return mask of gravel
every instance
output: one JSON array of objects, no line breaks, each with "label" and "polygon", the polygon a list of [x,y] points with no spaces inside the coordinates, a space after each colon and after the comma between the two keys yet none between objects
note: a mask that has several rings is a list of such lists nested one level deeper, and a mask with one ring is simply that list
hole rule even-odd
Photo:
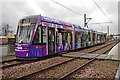
[{"label": "gravel", "polygon": [[85,79],[90,78],[94,79],[92,78],[98,78],[103,79],[101,78],[109,79],[113,79],[114,80],[117,70],[118,66],[119,65],[117,61],[112,61],[108,60],[110,61],[106,60],[97,60],[95,61],[91,64],[90,64],[85,67],[81,69],[83,70],[78,70],[78,71],[69,76],[69,78],[82,79],[80,78]]},{"label": "gravel", "polygon": [[72,58],[58,57],[53,57],[55,58],[51,58],[44,60],[43,60],[36,62],[32,62],[28,64],[16,66],[14,67],[7,68],[2,71],[3,75],[3,79],[8,78],[15,78],[29,74],[38,70],[40,70],[46,67],[57,64],[58,63],[64,62],[65,61],[70,59]]},{"label": "gravel", "polygon": [[74,69],[75,69],[82,64],[88,61],[87,59],[78,59],[74,60],[65,64],[60,65],[56,67],[52,68],[48,70],[46,70],[42,72],[40,72],[29,77],[26,78],[35,78],[33,79],[38,78],[42,78],[40,79],[45,78],[53,79],[57,78],[55,79],[59,78],[69,72],[73,70]]},{"label": "gravel", "polygon": [[6,61],[14,59],[16,59],[15,55],[11,56],[4,56],[2,57],[2,61]]}]

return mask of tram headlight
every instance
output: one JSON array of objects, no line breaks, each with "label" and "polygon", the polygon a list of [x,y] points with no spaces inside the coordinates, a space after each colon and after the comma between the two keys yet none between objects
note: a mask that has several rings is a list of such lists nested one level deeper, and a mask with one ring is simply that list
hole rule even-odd
[{"label": "tram headlight", "polygon": [[16,47],[16,49],[23,50],[28,50],[30,48],[28,47],[18,47],[20,46]]},{"label": "tram headlight", "polygon": [[20,49],[20,50],[24,48],[22,47],[16,47],[16,49]]}]

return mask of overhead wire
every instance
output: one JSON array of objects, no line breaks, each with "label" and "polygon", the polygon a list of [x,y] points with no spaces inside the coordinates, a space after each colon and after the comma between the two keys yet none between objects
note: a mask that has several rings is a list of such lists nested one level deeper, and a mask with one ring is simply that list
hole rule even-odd
[{"label": "overhead wire", "polygon": [[112,22],[107,15],[101,8],[97,3],[98,2],[94,2],[96,1],[94,0],[93,1],[96,5],[102,12],[110,22]]},{"label": "overhead wire", "polygon": [[111,22],[99,22],[95,23],[88,23],[91,24],[102,24],[113,23]]},{"label": "overhead wire", "polygon": [[81,16],[83,16],[83,15],[79,13],[68,7],[60,3],[53,0],[50,0],[53,2],[69,10]]},{"label": "overhead wire", "polygon": [[108,20],[109,21],[111,22],[108,23],[112,23],[113,26],[115,26],[115,23],[114,25],[113,21],[110,20],[106,13],[105,13],[97,3],[95,0],[92,1],[96,4],[96,5],[102,12],[106,17]]},{"label": "overhead wire", "polygon": [[[83,16],[83,14],[81,14],[70,8],[56,1],[52,0],[51,1],[69,10],[81,16]],[[94,2],[96,1],[94,0],[93,1],[102,12],[110,22],[101,22],[104,23],[112,23],[112,22],[106,14],[97,3],[98,2]],[[100,23],[89,23],[92,24],[102,24]]]}]

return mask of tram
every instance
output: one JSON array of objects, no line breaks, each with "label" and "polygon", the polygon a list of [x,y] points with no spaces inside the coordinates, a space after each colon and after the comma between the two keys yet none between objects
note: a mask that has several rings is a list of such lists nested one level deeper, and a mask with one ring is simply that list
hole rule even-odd
[{"label": "tram", "polygon": [[106,41],[106,33],[98,32],[91,29],[84,28],[78,25],[73,24],[66,22],[54,19],[44,16],[39,15],[35,15],[33,16],[29,16],[22,18],[19,22],[17,30],[16,40],[15,47],[15,51],[16,57],[23,58],[34,58],[43,57],[49,55],[59,54],[63,52],[69,51],[77,49],[79,49],[92,46],[99,44],[105,43]]}]

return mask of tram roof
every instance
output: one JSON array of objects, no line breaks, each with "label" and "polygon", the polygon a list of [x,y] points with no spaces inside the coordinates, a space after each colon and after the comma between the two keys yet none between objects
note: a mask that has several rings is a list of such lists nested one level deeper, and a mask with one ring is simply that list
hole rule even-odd
[{"label": "tram roof", "polygon": [[[89,30],[99,34],[105,34],[107,33],[99,32],[96,30],[95,30],[85,27],[79,26],[81,25],[72,24],[71,23],[62,21],[55,19],[44,16],[40,16],[42,17],[42,21],[49,22],[49,23],[53,23],[63,25],[72,26],[73,25],[75,28],[80,29],[83,31],[88,31]],[[22,18],[22,19],[27,18],[36,18],[41,15],[30,15],[32,16],[27,16]]]},{"label": "tram roof", "polygon": [[72,24],[71,23],[62,21],[55,19],[44,16],[40,16],[42,17],[42,21],[53,23],[60,24],[61,25],[65,25],[72,26]]},{"label": "tram roof", "polygon": [[74,27],[79,29],[82,28],[80,25],[73,24]]},{"label": "tram roof", "polygon": [[26,16],[21,19],[24,19],[35,18],[36,18],[40,15],[32,15],[30,16]]}]

